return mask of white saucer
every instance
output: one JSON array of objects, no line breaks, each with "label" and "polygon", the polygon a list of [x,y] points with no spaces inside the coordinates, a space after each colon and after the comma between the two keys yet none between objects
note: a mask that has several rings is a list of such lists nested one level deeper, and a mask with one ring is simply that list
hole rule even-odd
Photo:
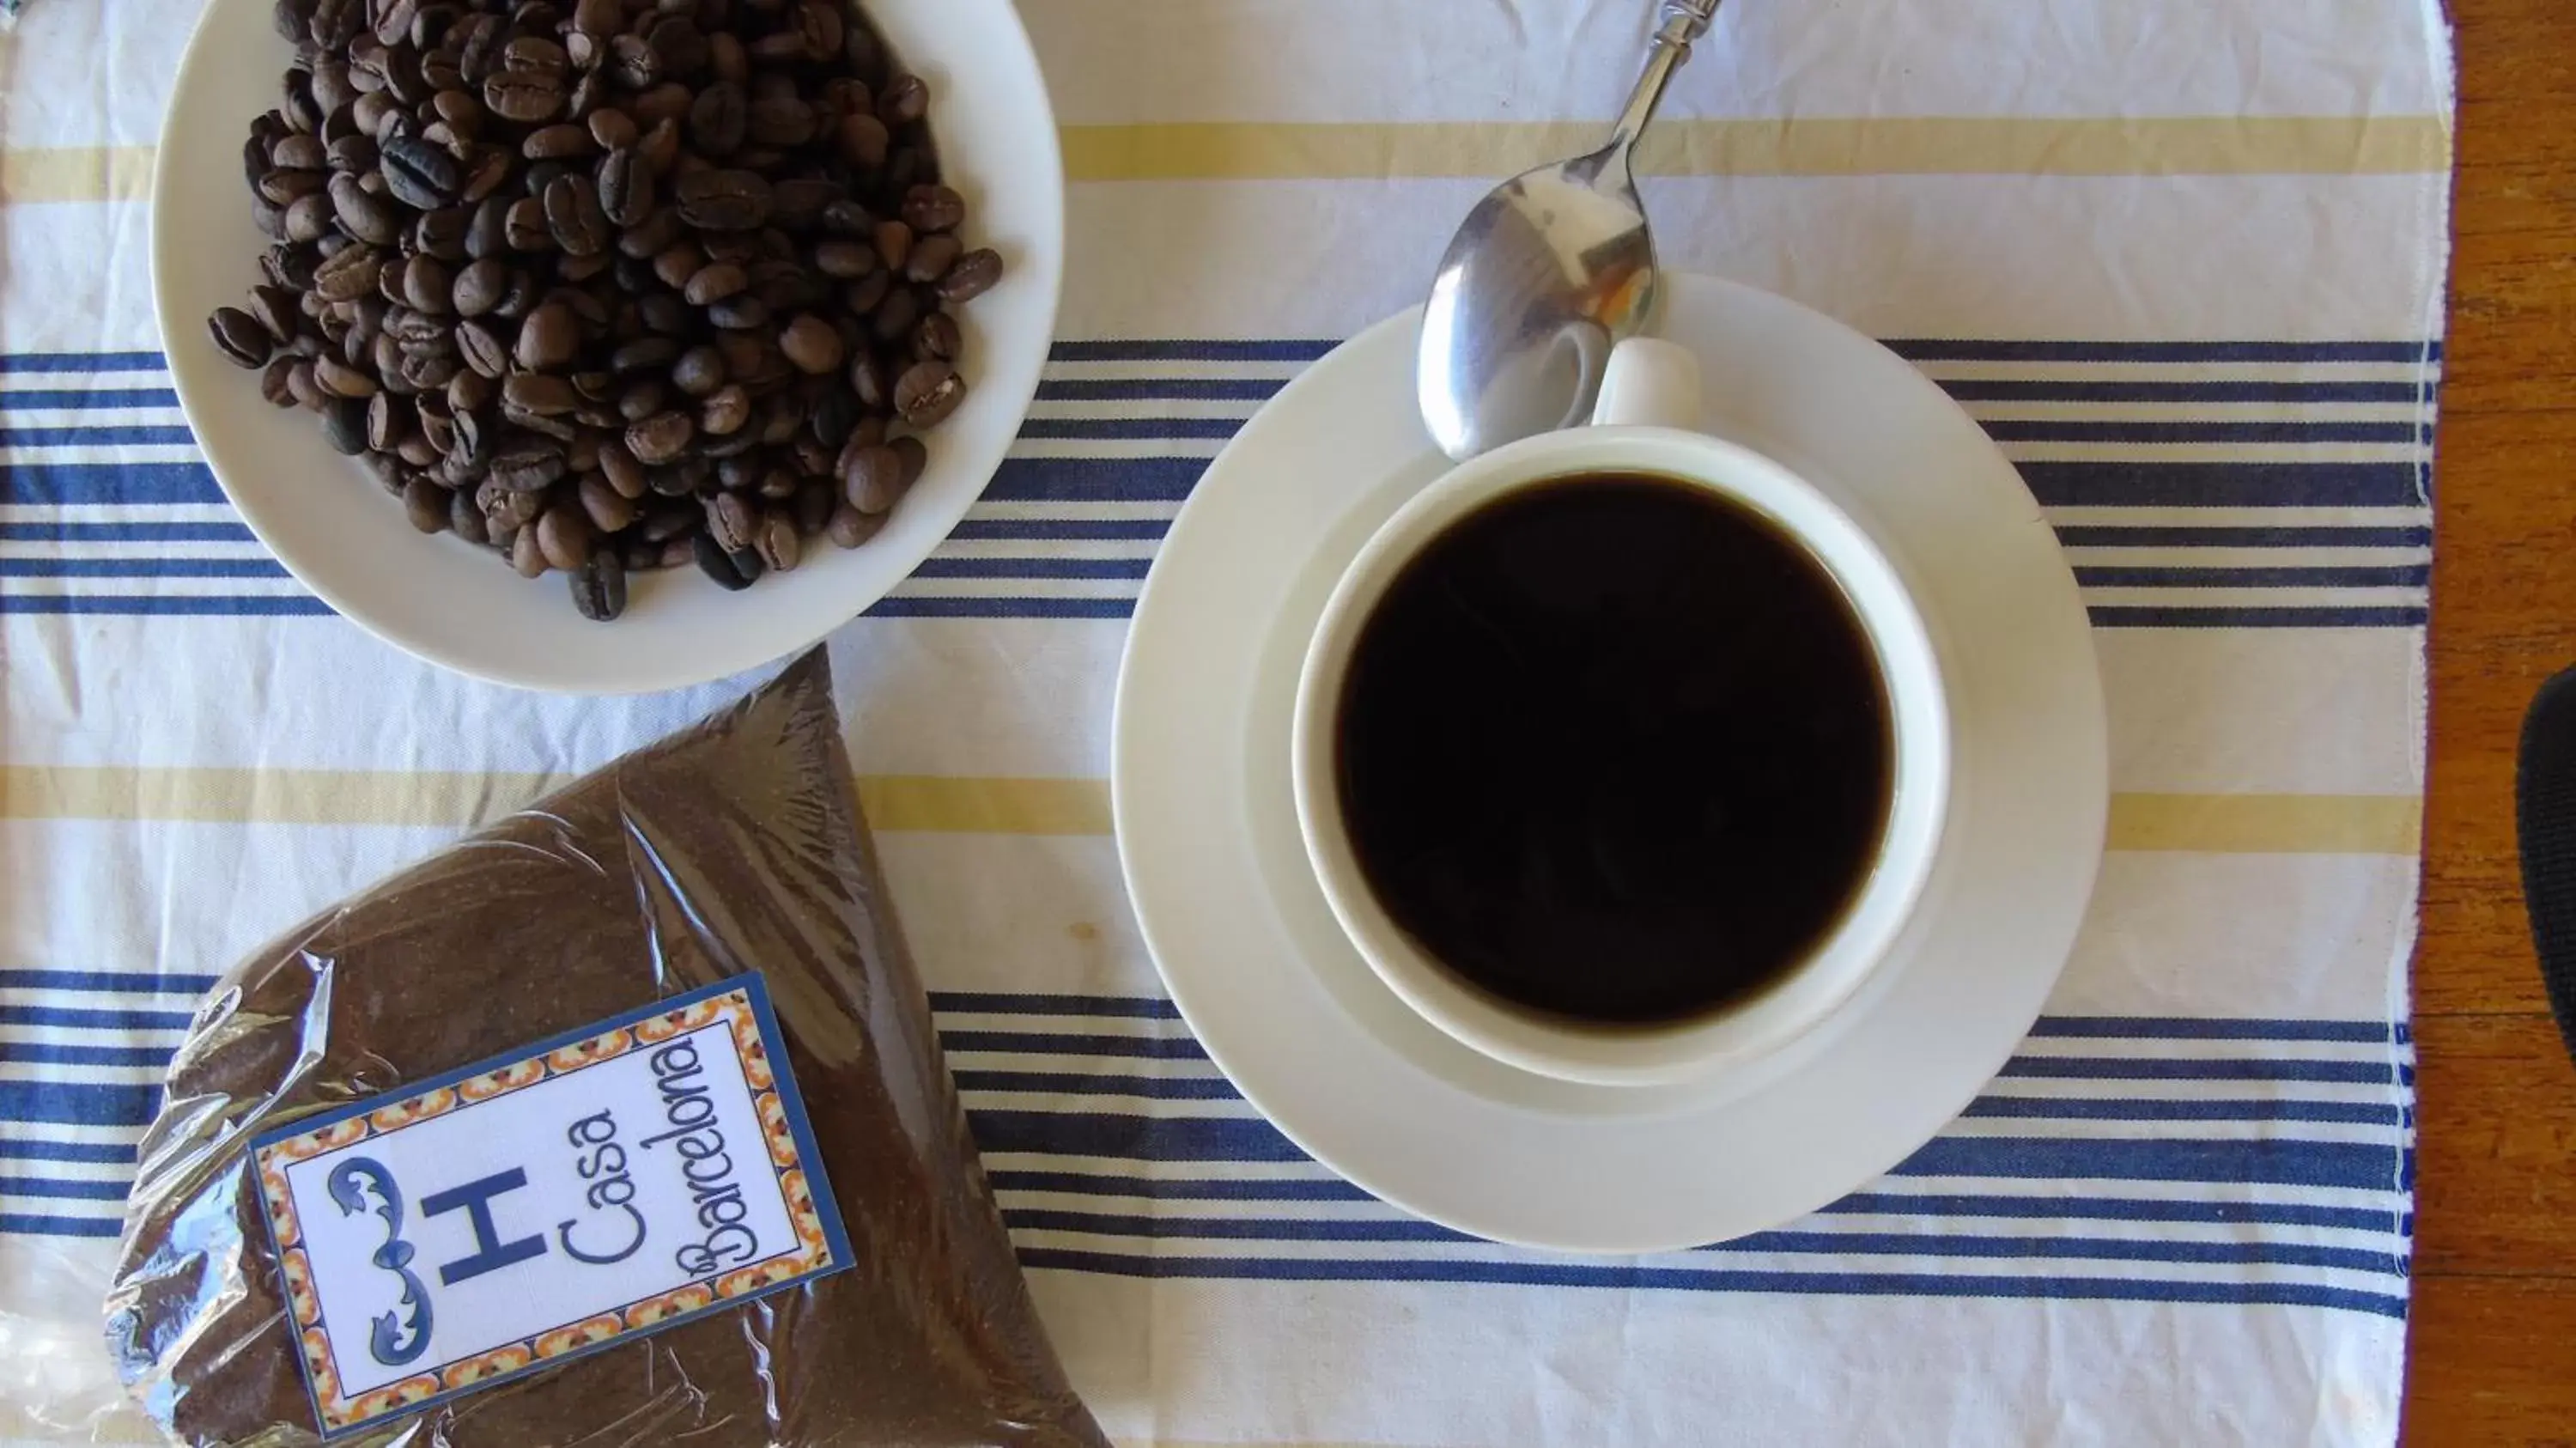
[{"label": "white saucer", "polygon": [[1310,630],[1337,575],[1378,523],[1446,466],[1417,419],[1410,380],[1418,313],[1384,322],[1320,360],[1252,419],[1206,473],[1172,527],[1139,600],[1118,685],[1113,762],[1117,841],[1143,934],[1189,1027],[1245,1096],[1302,1149],[1374,1194],[1431,1220],[1491,1239],[1562,1250],[1636,1252],[1688,1247],[1774,1226],[1825,1205],[1896,1165],[1949,1121],[2000,1068],[2036,1017],[2073,943],[2100,857],[2107,806],[2106,724],[2089,626],[2072,577],[2031,493],[1973,420],[1909,365],[1867,338],[1784,299],[1725,282],[1673,277],[1662,332],[1702,358],[1710,431],[1773,456],[1829,493],[1870,530],[1917,593],[1954,695],[1956,775],[1939,865],[1891,959],[1832,1020],[1748,1071],[1676,1088],[1586,1087],[1529,1074],[1482,1057],[1414,1015],[1378,981],[1340,933],[1305,859],[1290,795],[1289,730],[1297,673]]}]

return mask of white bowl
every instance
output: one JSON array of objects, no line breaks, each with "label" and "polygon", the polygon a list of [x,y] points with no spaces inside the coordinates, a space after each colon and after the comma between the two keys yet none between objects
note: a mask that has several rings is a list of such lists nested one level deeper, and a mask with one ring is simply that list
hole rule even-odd
[{"label": "white bowl", "polygon": [[863,7],[905,66],[928,80],[944,179],[968,198],[970,240],[999,249],[1007,265],[1001,285],[960,309],[970,394],[962,408],[930,436],[930,468],[873,541],[849,552],[818,542],[802,567],[730,595],[692,568],[637,576],[624,617],[604,625],[581,618],[560,575],[523,581],[491,554],[449,535],[423,537],[359,463],[331,451],[311,413],[265,405],[255,375],[230,364],[209,340],[205,319],[216,306],[244,304],[265,242],[253,222],[239,157],[252,117],[272,107],[291,52],[270,26],[270,0],[209,0],[182,63],[166,118],[155,177],[152,249],[155,304],[177,392],[204,455],[232,503],[281,564],[338,612],[397,647],[460,672],[525,688],[611,694],[681,687],[739,673],[811,643],[873,605],[906,577],[956,525],[1001,463],[1034,393],[1052,336],[1063,260],[1063,178],[1053,114],[1036,58],[1009,0],[872,0]]}]

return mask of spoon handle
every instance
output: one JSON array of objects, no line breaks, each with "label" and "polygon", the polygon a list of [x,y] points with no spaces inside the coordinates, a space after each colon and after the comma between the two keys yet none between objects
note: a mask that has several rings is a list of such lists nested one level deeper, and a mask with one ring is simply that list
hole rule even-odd
[{"label": "spoon handle", "polygon": [[1710,26],[1721,0],[1664,0],[1662,7],[1663,23],[1656,38],[1663,43],[1687,45],[1701,38]]},{"label": "spoon handle", "polygon": [[1610,146],[1622,162],[1651,119],[1673,72],[1688,58],[1692,44],[1706,33],[1722,0],[1662,0],[1661,23],[1652,38],[1646,65],[1615,127]]}]

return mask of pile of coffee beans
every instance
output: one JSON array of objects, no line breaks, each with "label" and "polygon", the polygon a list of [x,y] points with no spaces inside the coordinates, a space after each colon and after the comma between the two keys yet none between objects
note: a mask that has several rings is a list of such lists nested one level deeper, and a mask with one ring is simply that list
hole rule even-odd
[{"label": "pile of coffee beans", "polygon": [[959,324],[946,310],[993,287],[1002,259],[961,240],[964,200],[940,180],[924,117],[929,95],[842,0],[276,0],[276,27],[296,48],[279,107],[254,121],[243,158],[258,225],[270,239],[250,306],[219,308],[208,324],[216,347],[261,378],[269,402],[315,411],[333,448],[363,458],[420,529],[491,547],[527,577],[560,570],[581,613],[604,621],[624,611],[628,573],[693,563],[730,590],[795,566],[811,538],[862,545],[925,469],[924,433],[954,413],[965,395]]}]

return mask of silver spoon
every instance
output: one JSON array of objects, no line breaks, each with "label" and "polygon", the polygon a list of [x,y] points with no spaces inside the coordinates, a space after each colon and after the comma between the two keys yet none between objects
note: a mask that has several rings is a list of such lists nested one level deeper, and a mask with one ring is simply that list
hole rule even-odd
[{"label": "silver spoon", "polygon": [[1675,71],[1710,24],[1721,0],[1664,0],[1645,67],[1607,144],[1591,154],[1524,173],[1496,188],[1473,209],[1451,242],[1434,281],[1419,341],[1417,384],[1420,408],[1433,439],[1459,461],[1513,440],[1572,425],[1590,414],[1611,347],[1640,330],[1652,310],[1658,276],[1649,224],[1634,184],[1630,154]]}]

